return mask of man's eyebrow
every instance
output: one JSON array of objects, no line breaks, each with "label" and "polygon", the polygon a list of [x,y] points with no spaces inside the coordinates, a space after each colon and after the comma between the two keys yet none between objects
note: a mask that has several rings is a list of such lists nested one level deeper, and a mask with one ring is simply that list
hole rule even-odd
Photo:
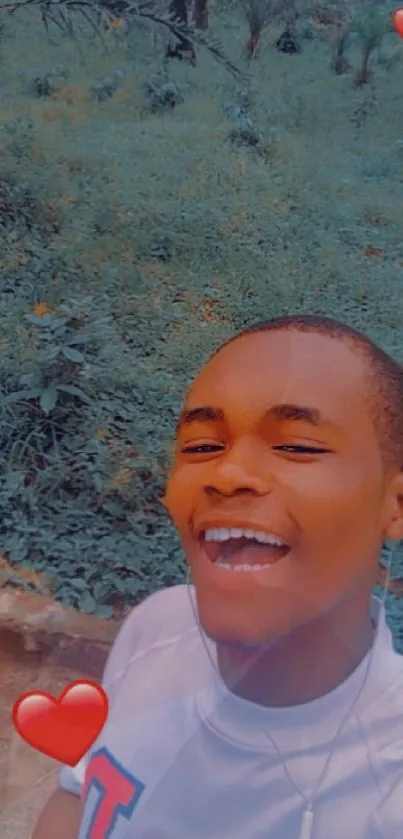
[{"label": "man's eyebrow", "polygon": [[176,425],[176,432],[178,433],[181,429],[184,426],[194,422],[225,422],[225,415],[223,410],[221,409],[210,406],[202,406],[204,407],[199,407],[189,410],[182,410],[178,418]]},{"label": "man's eyebrow", "polygon": [[321,413],[318,409],[312,407],[293,404],[280,404],[273,407],[266,412],[265,419],[272,419],[276,421],[299,421],[308,423],[312,425],[317,426],[329,421]]},{"label": "man's eyebrow", "polygon": [[[276,422],[293,421],[298,421],[317,426],[326,424],[328,425],[332,424],[330,420],[322,415],[318,409],[311,407],[292,404],[278,404],[267,410],[261,419],[266,420],[271,420]],[[179,416],[176,427],[177,433],[184,426],[194,422],[225,422],[225,415],[222,409],[211,406],[202,406],[189,410],[183,410]]]}]

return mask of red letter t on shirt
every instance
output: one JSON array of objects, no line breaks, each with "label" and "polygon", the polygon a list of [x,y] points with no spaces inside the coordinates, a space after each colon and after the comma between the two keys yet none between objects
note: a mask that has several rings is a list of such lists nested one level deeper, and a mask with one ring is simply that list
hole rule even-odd
[{"label": "red letter t on shirt", "polygon": [[98,800],[90,822],[87,834],[87,839],[112,839],[112,833],[117,820],[120,815],[127,819],[131,817],[138,800],[144,789],[144,785],[124,769],[112,756],[107,749],[103,748],[94,754],[88,766],[83,792],[83,800],[87,800],[91,789],[96,788],[99,794]]}]

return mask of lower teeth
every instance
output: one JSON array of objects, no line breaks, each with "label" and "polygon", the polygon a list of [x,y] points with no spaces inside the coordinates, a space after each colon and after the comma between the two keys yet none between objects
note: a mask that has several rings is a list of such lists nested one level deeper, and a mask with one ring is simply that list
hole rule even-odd
[{"label": "lower teeth", "polygon": [[258,564],[252,566],[247,564],[239,565],[231,565],[223,561],[218,561],[217,565],[221,568],[227,569],[228,570],[237,572],[242,571],[258,571],[267,569],[270,566],[266,565],[262,565]]}]

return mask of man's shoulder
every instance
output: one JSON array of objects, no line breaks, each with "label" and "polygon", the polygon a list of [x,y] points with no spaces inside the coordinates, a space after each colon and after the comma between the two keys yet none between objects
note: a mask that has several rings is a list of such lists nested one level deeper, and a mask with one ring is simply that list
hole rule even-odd
[{"label": "man's shoulder", "polygon": [[104,679],[105,683],[115,682],[117,672],[121,672],[129,661],[142,656],[147,652],[157,648],[161,645],[165,647],[186,636],[194,623],[192,608],[187,584],[180,584],[159,590],[150,595],[132,609],[126,617],[118,633],[108,660]]},{"label": "man's shoulder", "polygon": [[[126,617],[116,638],[105,667],[103,683],[108,695],[110,713],[104,736],[127,737],[126,719],[129,712],[130,719],[138,717],[144,720],[156,708],[167,703],[171,694],[181,691],[181,682],[187,681],[190,669],[185,666],[192,653],[187,646],[191,630],[195,625],[187,585],[175,585],[153,593],[132,609]],[[63,789],[79,794],[85,775],[85,771],[91,755],[91,750],[74,769],[63,766],[60,782]],[[178,656],[178,648],[181,643],[182,647]]]}]

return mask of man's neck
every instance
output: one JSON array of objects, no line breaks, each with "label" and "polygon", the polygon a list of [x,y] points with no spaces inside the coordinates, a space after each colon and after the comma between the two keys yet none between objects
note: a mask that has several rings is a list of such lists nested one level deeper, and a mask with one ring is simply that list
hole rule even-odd
[{"label": "man's neck", "polygon": [[308,703],[333,691],[351,675],[373,646],[375,631],[370,617],[367,613],[359,619],[354,615],[342,624],[342,631],[334,631],[324,619],[308,625],[293,635],[270,644],[258,651],[254,651],[217,644],[217,656],[219,671],[228,689],[238,697],[266,707],[288,707]]}]

